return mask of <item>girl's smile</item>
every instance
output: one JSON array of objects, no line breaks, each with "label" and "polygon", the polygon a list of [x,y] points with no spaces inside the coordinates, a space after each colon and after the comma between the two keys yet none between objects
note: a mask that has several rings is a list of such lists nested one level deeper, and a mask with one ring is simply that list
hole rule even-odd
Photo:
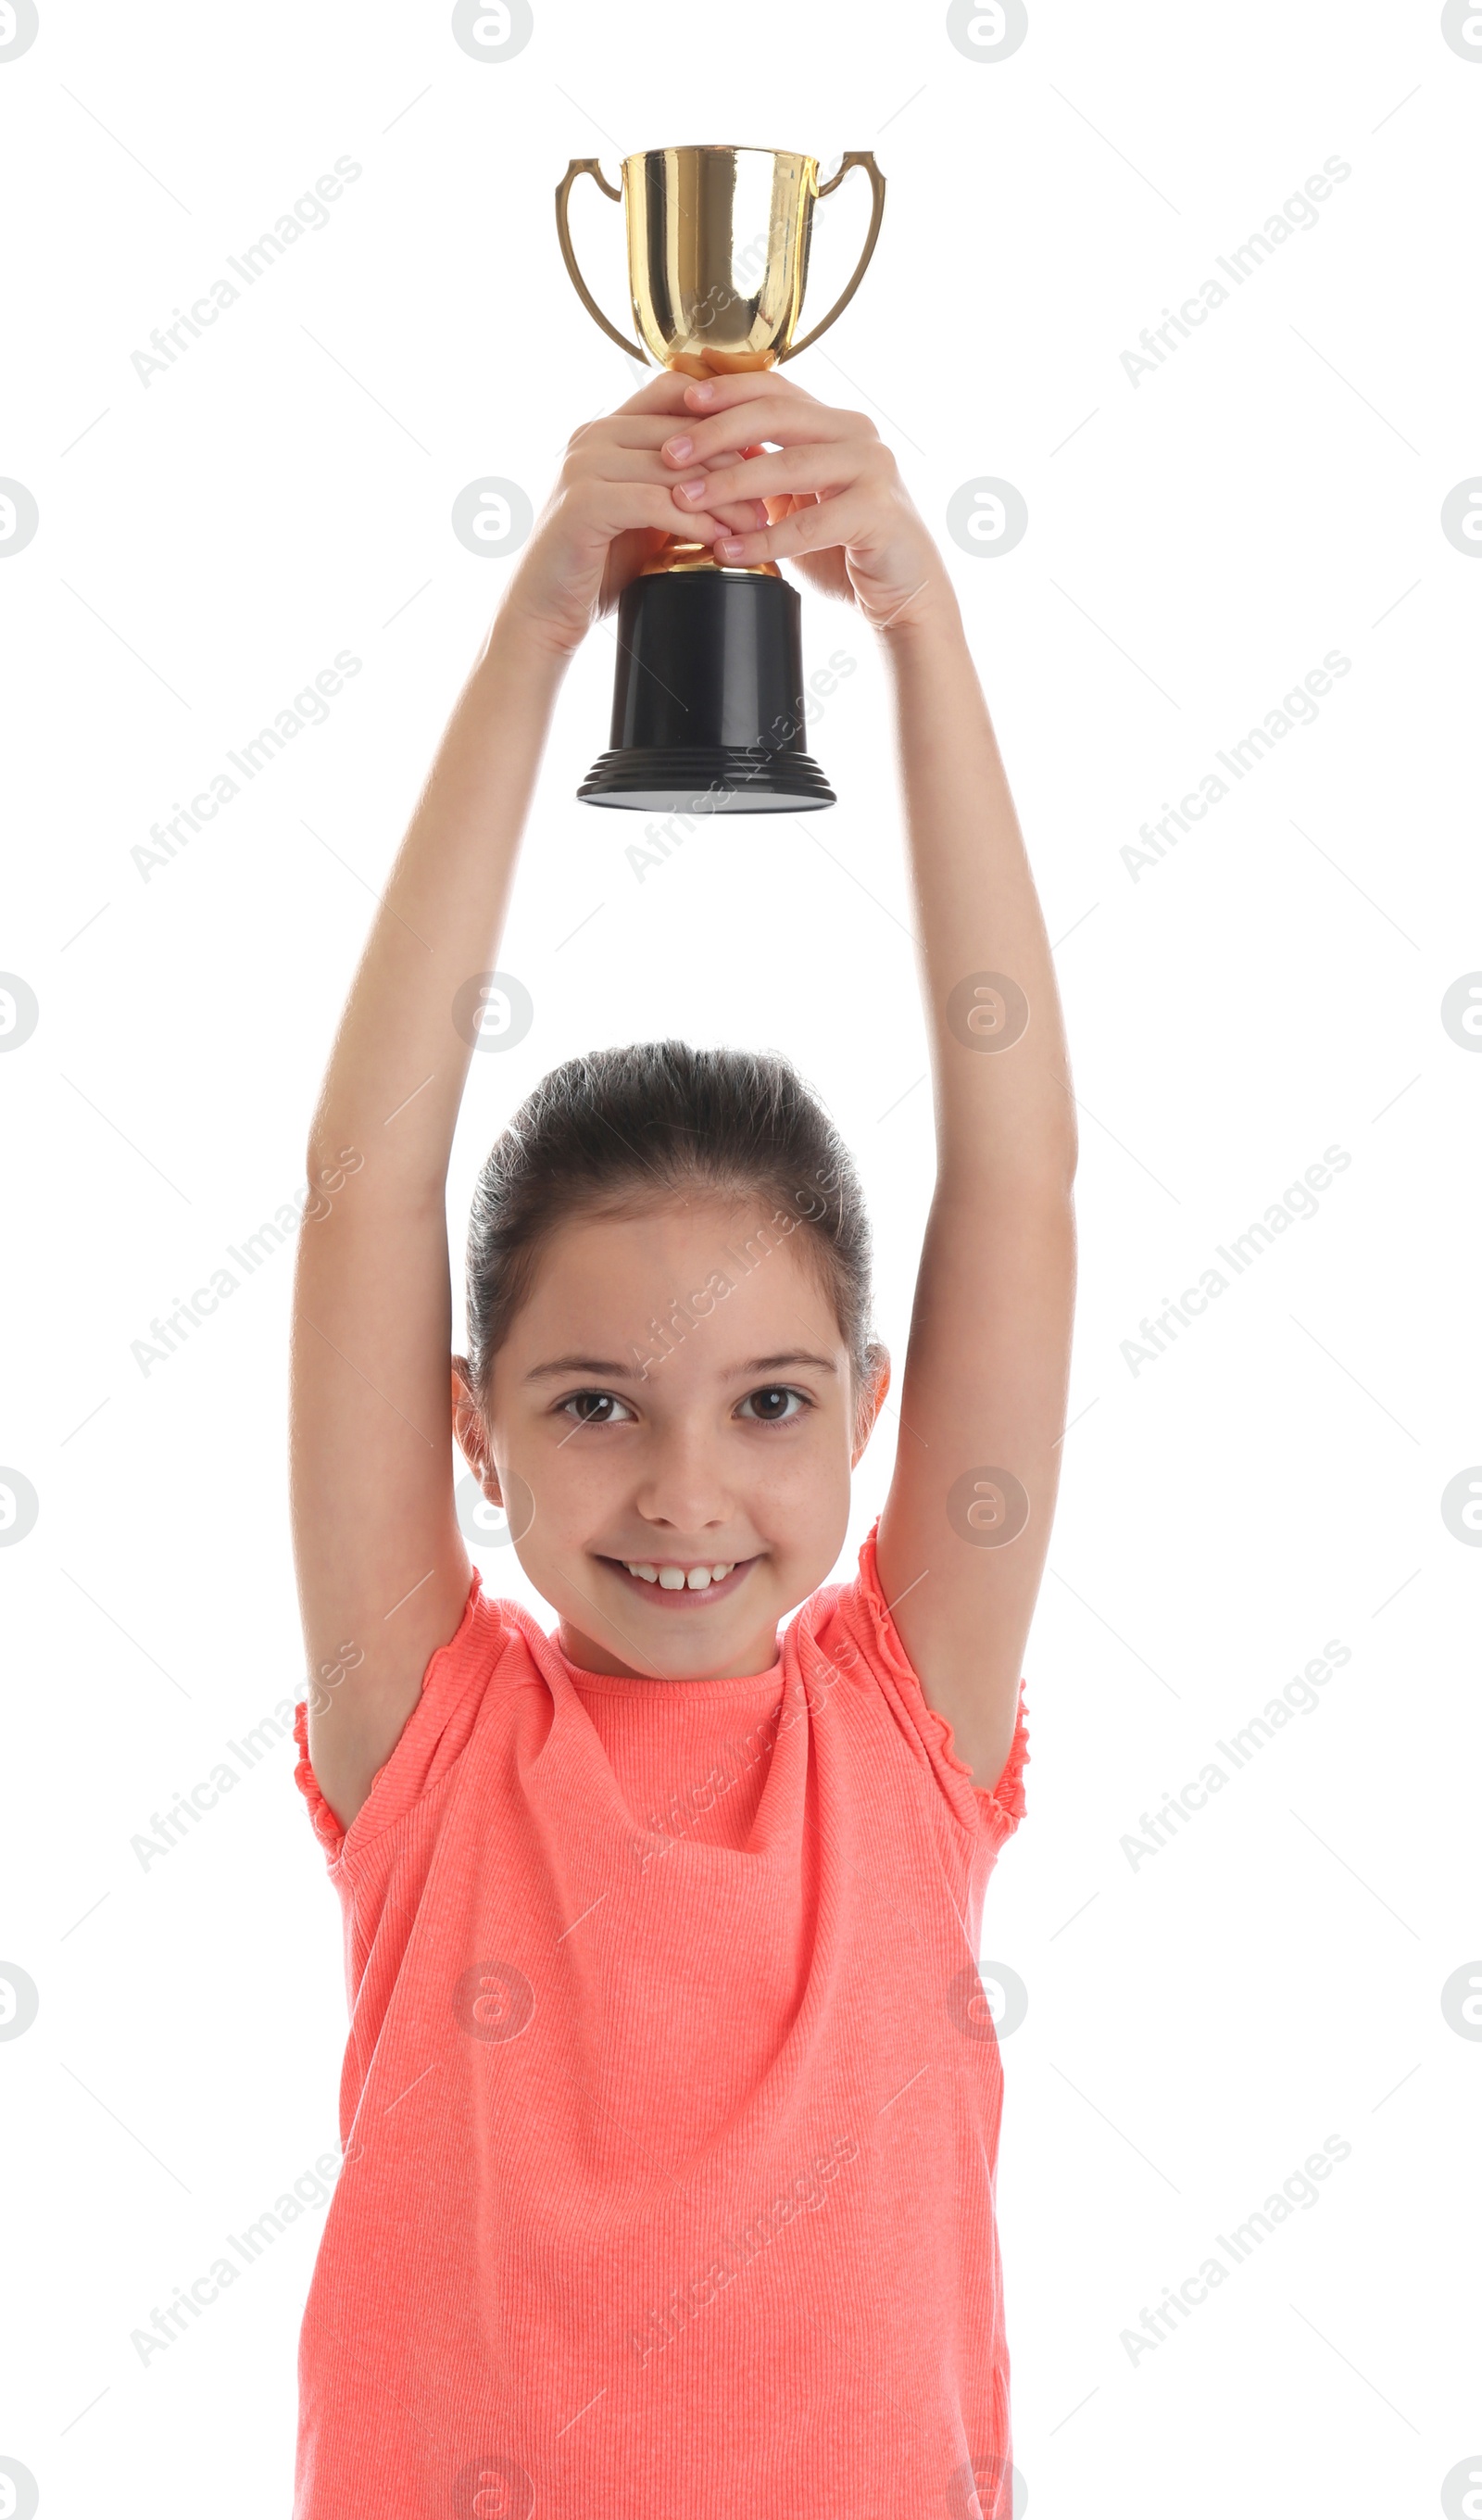
[{"label": "girl's smile", "polygon": [[620,1577],[629,1591],[642,1595],[647,1605],[670,1614],[688,1608],[696,1608],[730,1597],[740,1588],[755,1558],[749,1557],[726,1565],[724,1560],[695,1562],[660,1560],[647,1556],[631,1561],[599,1556],[598,1562]]}]

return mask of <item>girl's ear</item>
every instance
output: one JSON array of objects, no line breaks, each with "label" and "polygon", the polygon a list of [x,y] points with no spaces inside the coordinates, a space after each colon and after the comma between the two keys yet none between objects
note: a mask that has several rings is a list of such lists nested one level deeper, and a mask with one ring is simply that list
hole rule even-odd
[{"label": "girl's ear", "polygon": [[888,1351],[880,1341],[870,1342],[868,1352],[868,1377],[859,1395],[854,1445],[850,1466],[856,1466],[866,1448],[891,1382],[891,1362]]},{"label": "girl's ear", "polygon": [[471,1369],[467,1358],[457,1354],[451,1360],[451,1390],[455,1434],[465,1457],[487,1496],[497,1505],[503,1502],[482,1412],[473,1394]]}]

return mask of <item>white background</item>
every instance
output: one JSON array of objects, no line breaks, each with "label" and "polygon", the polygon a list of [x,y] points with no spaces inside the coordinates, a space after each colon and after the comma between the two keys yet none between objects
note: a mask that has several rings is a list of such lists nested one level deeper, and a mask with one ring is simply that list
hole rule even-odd
[{"label": "white background", "polygon": [[[1474,308],[1482,45],[1458,53],[1434,6],[1036,6],[1012,57],[953,45],[942,8],[665,10],[543,0],[517,57],[470,58],[440,6],[43,7],[36,41],[0,65],[7,370],[0,472],[33,493],[40,528],[0,565],[9,847],[0,963],[36,993],[36,1031],[0,1062],[9,1215],[2,1461],[36,1489],[36,1528],[0,1555],[7,1640],[3,1955],[39,1988],[35,2026],[0,2048],[10,2187],[0,2452],[35,2477],[43,2515],[288,2512],[298,2319],[323,2214],[311,2212],[147,2366],[129,2337],[335,2143],[345,2013],[337,1907],[281,1744],[171,1853],[142,1868],[130,1840],[304,1681],[285,1508],[288,1250],[275,1255],[172,1358],[143,1373],[131,1345],[291,1194],[333,1029],[386,866],[509,567],[454,539],[453,498],[482,474],[545,495],[571,428],[638,382],[579,307],[560,263],[551,198],[569,158],[702,139],[877,157],[890,188],[875,267],[798,382],[875,418],[954,570],[1055,944],[1082,1117],[1080,1303],[1062,1497],[1026,1670],[1029,1813],[990,1890],[983,1956],[1023,1979],[999,2165],[1020,2500],[1034,2515],[1461,2514],[1459,2462],[1482,2465],[1476,2361],[1478,2030],[1441,1989],[1478,1957],[1474,1601],[1482,1558],[1442,1522],[1442,1490],[1482,1456],[1473,1322],[1477,1058],[1442,1027],[1442,995],[1482,961],[1475,871],[1478,558],[1442,534],[1444,497],[1482,470]],[[529,1037],[473,1064],[448,1194],[458,1254],[475,1166],[534,1079],[576,1050],[659,1033],[783,1049],[829,1102],[860,1160],[878,1237],[878,1329],[900,1357],[932,1171],[924,1053],[880,663],[851,612],[805,594],[807,665],[843,647],[858,666],[808,731],[840,801],[828,815],[720,821],[641,882],[624,857],[641,825],[573,801],[607,730],[611,635],[594,632],[561,696],[500,960],[534,995]],[[144,878],[130,852],[343,649],[363,671],[187,851]],[[130,358],[345,154],[363,169],[329,219],[147,385]],[[1120,1840],[1335,1638],[1353,1659],[1173,1842],[1133,1870]],[[1352,670],[1173,853],[1135,878],[1120,853],[1333,649]],[[1334,155],[1352,170],[1306,229],[1137,384],[1121,358]],[[1120,2338],[1332,2134],[1343,2164],[1168,2340],[1134,2362]],[[1351,1163],[1206,1314],[1135,1372],[1122,1345],[1334,1145]],[[944,531],[952,492],[984,475],[1018,487],[1030,526],[1012,552],[962,551]],[[851,174],[818,229],[808,321],[832,300],[865,228],[866,184]],[[596,292],[624,316],[619,211],[583,186],[576,231]],[[890,1420],[860,1468],[844,1574],[886,1491]],[[486,1583],[533,1601],[508,1550],[483,1558]]]}]

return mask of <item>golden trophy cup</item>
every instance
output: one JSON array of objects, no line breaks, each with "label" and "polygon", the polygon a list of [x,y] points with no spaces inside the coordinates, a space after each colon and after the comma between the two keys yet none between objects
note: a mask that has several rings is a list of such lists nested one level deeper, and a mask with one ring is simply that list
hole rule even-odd
[{"label": "golden trophy cup", "polygon": [[[596,158],[573,159],[556,191],[557,226],[563,257],[577,294],[602,330],[631,356],[698,377],[778,366],[821,338],[849,303],[871,259],[882,218],[885,183],[871,153],[846,153],[835,175],[820,186],[815,158],[761,149],[702,146],[641,152],[622,159],[620,185],[608,185]],[[675,536],[647,562],[619,599],[617,658],[609,747],[577,789],[583,802],[638,810],[799,811],[831,805],[835,795],[806,749],[799,596],[772,562],[747,565],[719,563],[702,544]],[[855,164],[867,170],[874,196],[868,234],[855,272],[831,311],[795,341],[806,284],[814,202],[833,192]],[[568,194],[580,174],[590,174],[609,200],[625,203],[632,312],[644,348],[625,337],[596,304],[577,264],[568,228]]]}]

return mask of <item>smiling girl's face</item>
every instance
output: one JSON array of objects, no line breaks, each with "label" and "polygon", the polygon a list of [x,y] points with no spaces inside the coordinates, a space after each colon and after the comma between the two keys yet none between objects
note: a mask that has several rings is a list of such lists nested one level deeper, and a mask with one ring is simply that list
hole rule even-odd
[{"label": "smiling girl's face", "polygon": [[492,1366],[483,1419],[466,1399],[458,1407],[459,1437],[488,1495],[506,1508],[520,1566],[561,1617],[556,1642],[578,1668],[662,1679],[742,1677],[774,1666],[778,1624],[831,1575],[847,1532],[851,1476],[885,1392],[888,1369],[856,1417],[849,1359],[832,1306],[801,1247],[806,1228],[711,1198],[626,1218],[572,1221],[555,1233]]}]

